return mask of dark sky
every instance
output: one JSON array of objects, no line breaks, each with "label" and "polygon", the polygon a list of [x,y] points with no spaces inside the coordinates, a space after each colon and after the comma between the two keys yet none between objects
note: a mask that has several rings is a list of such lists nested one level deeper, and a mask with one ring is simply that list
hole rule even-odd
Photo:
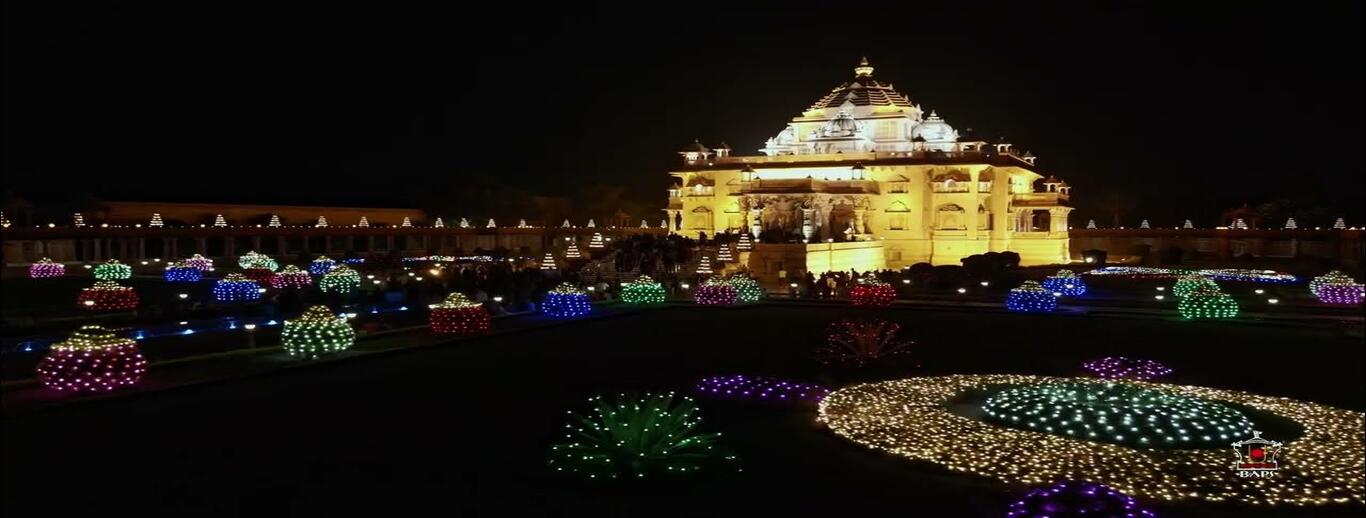
[{"label": "dark sky", "polygon": [[1363,193],[1362,8],[1359,2],[1234,2],[1195,6],[993,7],[987,3],[945,2],[916,6],[900,3],[769,4],[772,9],[688,3],[652,11],[569,3],[552,12],[525,2],[437,11],[391,8],[384,2],[293,7],[216,4],[79,7],[59,2],[9,2],[4,17],[4,188],[31,197],[87,188],[106,198],[438,206],[476,182],[505,184],[548,195],[570,194],[590,184],[623,184],[631,197],[662,206],[675,151],[696,137],[710,144],[723,139],[748,155],[819,96],[852,76],[851,67],[862,54],[914,101],[989,140],[1001,135],[1040,156],[1040,169],[1072,182],[1080,218],[1099,217],[1095,202],[1118,193],[1138,204],[1131,217],[1171,226],[1186,217],[1212,219],[1225,207],[1291,196],[1334,208],[1361,222]]}]

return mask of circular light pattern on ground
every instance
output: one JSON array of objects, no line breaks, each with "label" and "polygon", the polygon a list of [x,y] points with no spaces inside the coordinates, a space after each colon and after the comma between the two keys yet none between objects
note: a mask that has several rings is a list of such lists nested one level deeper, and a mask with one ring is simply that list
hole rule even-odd
[{"label": "circular light pattern on ground", "polygon": [[1253,424],[1243,413],[1228,406],[1188,396],[1113,382],[1075,382],[1032,384],[1021,387],[1005,388],[993,392],[981,406],[988,420],[1007,426],[1094,441],[1148,447],[1224,447],[1237,439],[1252,436]]},{"label": "circular light pattern on ground", "polygon": [[1305,429],[1298,439],[1286,441],[1278,457],[1281,467],[1274,478],[1240,478],[1233,466],[1237,458],[1232,448],[1187,450],[1140,448],[1086,441],[1045,433],[1008,428],[955,414],[947,408],[957,394],[994,385],[1026,385],[1077,380],[1069,378],[1010,375],[956,375],[914,378],[850,386],[828,395],[819,405],[819,419],[839,435],[864,446],[906,458],[934,463],[953,471],[970,473],[1011,483],[1046,484],[1062,479],[1079,479],[1105,485],[1130,495],[1163,500],[1198,500],[1264,505],[1366,504],[1366,460],[1361,439],[1366,430],[1364,414],[1311,403],[1226,390],[1135,381],[1121,383],[1201,399],[1236,404],[1291,420]]}]

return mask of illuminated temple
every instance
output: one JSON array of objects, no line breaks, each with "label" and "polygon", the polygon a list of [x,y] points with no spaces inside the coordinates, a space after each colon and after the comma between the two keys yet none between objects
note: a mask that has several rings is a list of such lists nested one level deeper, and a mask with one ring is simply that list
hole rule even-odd
[{"label": "illuminated temple", "polygon": [[866,57],[854,70],[854,78],[826,93],[760,148],[761,155],[737,156],[723,143],[713,150],[698,142],[680,152],[683,164],[669,174],[676,180],[669,194],[668,214],[672,232],[692,237],[748,231],[760,239],[744,262],[759,275],[780,270],[822,272],[828,270],[896,268],[916,263],[957,264],[966,256],[992,251],[1016,251],[1025,265],[1068,262],[1068,184],[1036,172],[1035,158],[1030,152],[1019,153],[1004,140],[989,144],[959,133],[937,112],[925,109],[888,83],[876,79]]}]

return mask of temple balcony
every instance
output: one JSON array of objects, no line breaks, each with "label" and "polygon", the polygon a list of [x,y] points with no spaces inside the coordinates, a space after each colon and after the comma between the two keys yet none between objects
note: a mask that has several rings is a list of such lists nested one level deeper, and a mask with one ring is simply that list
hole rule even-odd
[{"label": "temple balcony", "polygon": [[776,179],[768,180],[760,179],[741,182],[738,192],[742,194],[796,193],[866,194],[879,192],[877,182],[872,180],[828,180],[812,178],[800,179]]},{"label": "temple balcony", "polygon": [[1016,206],[1030,206],[1041,207],[1065,205],[1070,197],[1066,194],[1059,192],[1035,192],[1033,193],[1020,193],[1012,194],[1012,204]]}]

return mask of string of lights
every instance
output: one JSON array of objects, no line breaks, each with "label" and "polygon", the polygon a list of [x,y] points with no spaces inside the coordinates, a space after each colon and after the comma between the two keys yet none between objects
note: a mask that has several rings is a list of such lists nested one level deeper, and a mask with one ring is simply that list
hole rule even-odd
[{"label": "string of lights", "polygon": [[1234,318],[1238,315],[1239,307],[1236,301],[1229,295],[1216,288],[1204,287],[1191,292],[1181,299],[1178,304],[1178,312],[1184,318],[1189,320]]},{"label": "string of lights", "polygon": [[694,390],[698,395],[719,398],[802,404],[814,404],[831,392],[828,388],[815,384],[794,382],[782,379],[764,376],[730,375],[704,378],[697,383]]},{"label": "string of lights", "polygon": [[1067,269],[1061,269],[1052,276],[1045,278],[1042,284],[1043,289],[1051,293],[1059,293],[1063,296],[1080,296],[1086,293],[1087,287],[1083,279],[1079,277],[1072,271]]},{"label": "string of lights", "polygon": [[1176,281],[1172,288],[1172,294],[1176,297],[1183,298],[1195,291],[1211,289],[1216,290],[1220,289],[1217,284],[1211,279],[1195,274],[1189,274],[1181,277]]},{"label": "string of lights", "polygon": [[814,356],[824,364],[854,367],[861,367],[882,363],[889,363],[909,358],[914,342],[898,338],[902,325],[884,320],[842,320],[834,323],[829,326],[825,343],[814,351]]},{"label": "string of lights", "polygon": [[307,359],[314,359],[322,356],[348,349],[355,343],[355,332],[345,320],[334,315],[326,306],[319,305],[308,308],[299,318],[285,321],[281,334],[281,340],[287,352],[292,356]]},{"label": "string of lights", "polygon": [[642,275],[636,279],[622,285],[620,295],[623,302],[629,304],[652,304],[666,302],[666,291],[662,285],[649,276]]},{"label": "string of lights", "polygon": [[268,286],[272,285],[275,272],[268,268],[262,267],[245,268],[239,275],[255,282],[260,286]]},{"label": "string of lights", "polygon": [[77,299],[78,306],[85,309],[99,311],[122,310],[131,310],[136,309],[139,303],[139,297],[133,288],[122,286],[113,281],[100,280],[96,282],[90,287],[82,290]]},{"label": "string of lights", "polygon": [[108,261],[96,266],[93,270],[92,274],[97,280],[108,281],[129,279],[132,275],[132,269],[129,265],[123,264],[115,259],[109,259]]},{"label": "string of lights", "polygon": [[197,268],[187,265],[182,262],[168,262],[165,269],[164,276],[165,280],[169,282],[199,282],[202,278],[202,271]]},{"label": "string of lights", "polygon": [[545,314],[556,317],[575,317],[589,314],[592,308],[587,293],[568,283],[562,283],[547,293],[542,302],[542,309]]},{"label": "string of lights", "polygon": [[1051,292],[1045,289],[1037,281],[1027,280],[1018,287],[1011,290],[1007,296],[1005,306],[1008,310],[1018,312],[1052,312],[1057,310],[1057,297]]},{"label": "string of lights", "polygon": [[849,297],[853,305],[859,307],[886,307],[892,305],[897,295],[895,288],[891,285],[872,277],[865,277],[859,279],[854,286],[850,288]]},{"label": "string of lights", "polygon": [[709,279],[694,290],[694,299],[697,304],[706,305],[734,305],[739,297],[736,288],[732,285],[722,280],[714,279]]},{"label": "string of lights", "polygon": [[743,273],[736,273],[728,278],[726,283],[735,288],[736,294],[736,301],[743,303],[757,302],[763,298],[765,292],[762,286],[754,279],[748,275]]},{"label": "string of lights", "polygon": [[358,289],[361,283],[361,278],[359,273],[345,264],[336,266],[321,277],[318,282],[319,290],[324,293],[335,294],[348,294]]},{"label": "string of lights", "polygon": [[557,471],[575,473],[593,479],[641,478],[663,475],[685,475],[715,464],[734,464],[735,456],[723,454],[716,446],[721,433],[699,433],[696,428],[701,421],[695,402],[687,396],[677,397],[671,392],[636,396],[619,395],[612,401],[599,396],[588,399],[593,412],[585,416],[570,411],[565,436],[566,441],[552,446],[549,465]]},{"label": "string of lights", "polygon": [[313,279],[308,272],[304,271],[293,265],[287,265],[279,272],[273,275],[270,280],[270,287],[277,289],[302,289],[308,287],[313,283]]},{"label": "string of lights", "polygon": [[308,273],[320,276],[325,274],[333,269],[337,264],[337,262],[325,256],[320,256],[309,263],[308,269]]},{"label": "string of lights", "polygon": [[214,264],[213,260],[205,257],[197,253],[191,257],[182,262],[188,266],[198,269],[202,272],[209,272],[214,271]]},{"label": "string of lights", "polygon": [[471,300],[461,293],[453,292],[445,298],[443,302],[432,306],[429,315],[429,323],[433,332],[441,334],[477,334],[486,332],[490,329],[491,317],[482,304]]},{"label": "string of lights", "polygon": [[1206,449],[1136,448],[996,425],[956,414],[948,409],[957,394],[998,385],[1021,386],[1073,381],[1073,379],[1012,375],[956,375],[916,378],[857,385],[837,390],[822,400],[818,410],[819,420],[840,436],[867,447],[901,457],[933,463],[951,470],[1013,483],[1044,484],[1063,479],[1079,479],[1105,485],[1136,496],[1167,501],[1194,500],[1264,505],[1366,504],[1366,484],[1362,475],[1366,456],[1359,439],[1366,433],[1366,415],[1291,399],[1208,388],[1125,380],[1121,383],[1209,401],[1239,405],[1294,421],[1305,430],[1300,437],[1287,441],[1281,452],[1282,466],[1274,479],[1240,478],[1233,468],[1235,458],[1228,448]]},{"label": "string of lights", "polygon": [[228,274],[216,282],[212,290],[216,301],[224,303],[255,301],[261,299],[260,284],[240,274]]},{"label": "string of lights", "polygon": [[64,264],[52,261],[50,258],[45,257],[29,266],[28,271],[30,278],[38,279],[43,278],[53,278],[65,276],[65,268]]},{"label": "string of lights", "polygon": [[133,385],[141,380],[146,370],[147,363],[133,339],[116,337],[113,333],[98,325],[87,325],[81,327],[66,340],[52,345],[48,353],[37,366],[37,374],[40,381],[47,387],[61,391],[80,392],[100,392]]},{"label": "string of lights", "polygon": [[1087,516],[1121,518],[1156,518],[1155,514],[1151,511],[1141,507],[1134,498],[1103,485],[1076,481],[1062,481],[1051,486],[1031,489],[1022,498],[1011,504],[1007,513],[1007,518],[1053,518],[1079,516]]},{"label": "string of lights", "polygon": [[1357,282],[1351,277],[1337,270],[1333,270],[1324,275],[1314,278],[1309,285],[1310,291],[1321,303],[1339,305],[1361,305],[1366,294],[1366,285]]},{"label": "string of lights", "polygon": [[266,268],[273,272],[279,269],[278,263],[273,259],[266,255],[254,251],[250,251],[238,258],[238,264],[241,269],[260,268]]},{"label": "string of lights", "polygon": [[1173,369],[1157,361],[1145,359],[1134,359],[1123,357],[1107,357],[1082,363],[1082,369],[1092,375],[1100,378],[1113,379],[1139,380],[1144,381],[1164,378],[1173,374]]},{"label": "string of lights", "polygon": [[1252,435],[1253,425],[1242,413],[1228,406],[1182,395],[1112,382],[1060,382],[1030,385],[994,391],[981,406],[986,419],[1005,426],[1070,436],[1086,440],[1144,447],[1220,447],[1240,438]]}]

